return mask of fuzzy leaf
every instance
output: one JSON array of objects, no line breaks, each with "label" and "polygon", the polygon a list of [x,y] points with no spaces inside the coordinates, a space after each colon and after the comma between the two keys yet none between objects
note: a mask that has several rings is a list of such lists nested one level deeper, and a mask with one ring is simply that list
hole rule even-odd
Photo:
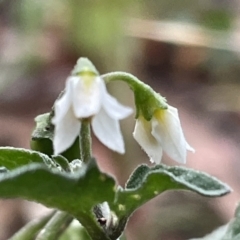
[{"label": "fuzzy leaf", "polygon": [[238,208],[237,206],[235,213],[235,218],[229,223],[228,228],[225,235],[224,236],[221,240],[236,240],[240,239],[240,204],[238,204]]},{"label": "fuzzy leaf", "polygon": [[115,181],[107,175],[100,172],[95,163],[91,162],[89,164],[84,166],[78,171],[72,174],[60,172],[54,169],[51,170],[42,164],[32,164],[4,173],[0,174],[0,198],[21,198],[41,203],[48,207],[57,208],[63,211],[65,211],[76,217],[86,228],[89,233],[94,232],[94,236],[99,236],[95,239],[108,239],[99,225],[96,221],[92,213],[92,208],[97,204],[104,202],[104,201],[113,202],[114,198],[114,191]]},{"label": "fuzzy leaf", "polygon": [[149,167],[146,165],[141,165],[136,169],[130,177],[128,181],[124,190],[119,189],[118,196],[118,203],[119,203],[129,210],[125,211],[131,211],[143,204],[147,201],[156,196],[167,190],[179,189],[186,190],[190,190],[198,193],[205,196],[212,197],[216,197],[224,195],[230,192],[231,190],[228,186],[215,178],[205,173],[181,167],[170,167],[163,165],[158,165],[154,167]]},{"label": "fuzzy leaf", "polygon": [[26,165],[32,163],[44,163],[50,167],[51,168],[55,168],[56,164],[46,155],[35,151],[23,149],[22,148],[4,147],[0,147],[0,166],[10,170]]},{"label": "fuzzy leaf", "polygon": [[145,165],[140,165],[131,175],[126,185],[125,189],[120,188],[118,191],[115,203],[111,205],[111,208],[119,218],[119,224],[113,232],[113,236],[118,237],[123,230],[127,221],[127,216],[130,216],[135,210],[148,201],[167,190],[189,190],[208,197],[216,197],[224,195],[230,192],[231,190],[227,185],[205,173],[181,167],[170,167],[163,165],[159,165],[152,167]]}]

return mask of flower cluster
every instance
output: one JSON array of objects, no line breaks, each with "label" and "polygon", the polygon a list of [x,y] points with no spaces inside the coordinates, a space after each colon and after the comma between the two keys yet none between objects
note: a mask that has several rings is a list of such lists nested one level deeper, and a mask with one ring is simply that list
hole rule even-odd
[{"label": "flower cluster", "polygon": [[[110,149],[123,154],[125,152],[123,138],[120,129],[119,120],[126,118],[132,113],[132,109],[121,104],[107,92],[105,83],[95,68],[88,59],[80,58],[73,72],[73,76],[69,77],[66,82],[66,88],[64,93],[61,98],[56,101],[55,106],[55,117],[52,119],[55,126],[55,132],[53,141],[55,154],[59,154],[71,146],[76,138],[79,134],[81,127],[81,121],[84,119],[89,119],[94,133],[99,140]],[[164,151],[174,160],[180,163],[186,163],[186,158],[187,150],[194,151],[186,141],[181,126],[177,109],[167,104],[165,100],[161,96],[157,94],[148,86],[143,84],[143,92],[135,92],[135,96],[138,96],[139,101],[135,101],[138,109],[136,123],[133,135],[136,140],[149,156],[151,161],[156,163],[160,163]],[[151,107],[151,112],[150,117],[146,118],[143,113],[149,111]],[[141,105],[147,97],[148,101],[146,106]]]}]

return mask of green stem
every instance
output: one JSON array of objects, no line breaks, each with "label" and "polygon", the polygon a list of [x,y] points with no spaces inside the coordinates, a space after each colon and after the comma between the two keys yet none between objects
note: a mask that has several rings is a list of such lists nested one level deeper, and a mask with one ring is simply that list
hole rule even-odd
[{"label": "green stem", "polygon": [[138,86],[145,86],[143,87],[149,86],[145,84],[136,77],[134,75],[124,72],[110,72],[112,73],[108,73],[100,76],[104,79],[104,81],[107,83],[113,81],[120,80],[126,82],[133,90]]},{"label": "green stem", "polygon": [[162,109],[166,110],[168,107],[168,105],[165,98],[160,95],[160,94],[155,92],[150,86],[146,84],[141,81],[136,77],[131,74],[123,72],[112,72],[101,76],[107,84],[109,82],[118,80],[123,81],[127,83],[134,93],[136,110],[136,114],[135,118],[139,118],[139,115],[143,115],[146,120],[149,121],[151,120],[156,110]]},{"label": "green stem", "polygon": [[67,213],[58,211],[55,214],[46,225],[43,230],[39,233],[36,239],[37,240],[56,240],[61,233],[67,228],[72,221],[73,219],[73,217]]},{"label": "green stem", "polygon": [[90,120],[88,119],[83,119],[81,125],[80,135],[79,138],[80,142],[81,160],[85,163],[89,162],[92,156],[92,152],[91,148],[92,146],[92,142],[90,128]]},{"label": "green stem", "polygon": [[30,240],[35,239],[36,234],[40,231],[51,218],[54,214],[55,212],[50,213],[50,214],[39,219],[35,219],[27,224],[10,238],[8,239],[11,240]]},{"label": "green stem", "polygon": [[89,235],[92,239],[93,240],[110,240],[110,238],[106,236],[106,235],[103,230],[96,221],[92,215],[91,211],[84,213],[82,212],[77,218],[82,225],[86,230]]}]

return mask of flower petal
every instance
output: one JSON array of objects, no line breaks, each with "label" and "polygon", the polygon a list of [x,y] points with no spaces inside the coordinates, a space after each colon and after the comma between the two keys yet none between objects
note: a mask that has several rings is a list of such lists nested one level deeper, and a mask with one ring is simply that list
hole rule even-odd
[{"label": "flower petal", "polygon": [[81,124],[80,122],[74,115],[72,108],[70,107],[68,111],[62,119],[56,123],[55,124],[55,129],[53,142],[54,150],[54,154],[57,155],[68,149],[74,142],[80,131]]},{"label": "flower petal", "polygon": [[178,112],[176,108],[170,106],[169,105],[167,110],[159,110],[165,112],[162,112],[162,117],[158,118],[153,117],[151,121],[152,121],[152,134],[161,145],[162,145],[163,149],[171,158],[180,163],[186,163],[187,142],[186,141],[183,133],[178,115]]},{"label": "flower petal", "polygon": [[121,104],[113,97],[108,93],[106,88],[105,83],[102,87],[103,97],[103,103],[102,105],[107,113],[108,113],[108,115],[115,119],[120,120],[125,118],[129,116],[133,111],[130,107],[125,106]]},{"label": "flower petal", "polygon": [[111,118],[106,112],[103,108],[102,108],[98,114],[93,117],[92,122],[92,127],[95,134],[98,139],[105,145],[109,148],[122,154],[125,152],[123,138],[121,133],[120,126],[118,120]]},{"label": "flower petal", "polygon": [[134,130],[133,135],[135,139],[147,154],[150,158],[150,161],[159,164],[161,160],[162,156],[162,148],[160,143],[152,136],[151,131],[152,125],[151,127],[151,122],[150,122],[146,120],[142,117],[139,117],[136,121],[135,129]]},{"label": "flower petal", "polygon": [[187,150],[192,152],[195,153],[195,149],[193,148],[186,142],[186,148]]},{"label": "flower petal", "polygon": [[103,81],[100,77],[96,77],[91,75],[85,75],[87,76],[79,77],[75,77],[73,92],[73,107],[75,115],[78,118],[85,118],[90,117],[97,114],[99,112],[102,102],[102,89],[101,85],[105,83],[101,82]]},{"label": "flower petal", "polygon": [[73,85],[74,79],[73,77],[69,77],[66,81],[66,85],[65,90],[63,94],[60,98],[56,100],[55,105],[54,103],[55,114],[54,118],[52,120],[53,123],[55,123],[61,120],[67,112],[69,109],[72,103]]}]

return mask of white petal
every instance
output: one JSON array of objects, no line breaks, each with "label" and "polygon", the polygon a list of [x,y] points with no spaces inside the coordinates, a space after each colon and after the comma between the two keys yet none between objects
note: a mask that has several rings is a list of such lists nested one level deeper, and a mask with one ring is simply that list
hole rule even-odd
[{"label": "white petal", "polygon": [[195,153],[195,149],[193,148],[186,142],[186,148],[187,150],[192,152]]},{"label": "white petal", "polygon": [[186,141],[184,136],[183,133],[178,115],[177,109],[170,106],[167,110],[162,110],[160,111],[165,111],[162,115],[162,117],[156,119],[154,116],[152,119],[152,134],[162,146],[164,151],[168,154],[171,158],[180,163],[186,163],[186,150],[187,152],[186,145]]},{"label": "white petal", "polygon": [[86,76],[82,77],[76,77],[75,82],[74,80],[73,97],[72,95],[73,101],[73,106],[74,112],[77,118],[85,118],[90,117],[97,114],[99,112],[102,102],[102,89],[101,85],[105,83],[101,82],[104,81],[99,77],[89,76]]},{"label": "white petal", "polygon": [[55,124],[55,129],[53,142],[54,150],[54,154],[57,155],[68,149],[74,142],[80,131],[81,124],[78,120],[74,115],[72,108],[69,108],[68,112],[65,115],[61,120]]},{"label": "white petal", "polygon": [[136,121],[135,129],[134,130],[133,135],[135,139],[147,154],[149,156],[151,161],[157,163],[157,164],[160,163],[162,156],[162,150],[161,143],[160,145],[152,135],[151,132],[152,125],[151,127],[151,122],[146,121],[143,117],[139,117]]},{"label": "white petal", "polygon": [[109,148],[122,154],[125,152],[123,139],[120,128],[119,121],[112,118],[108,115],[107,114],[103,108],[102,108],[99,113],[95,116],[93,117],[92,122],[92,127],[95,134],[98,139],[105,145]]},{"label": "white petal", "polygon": [[133,111],[130,107],[125,106],[121,104],[113,97],[108,93],[106,88],[105,83],[102,87],[103,97],[103,105],[102,105],[108,114],[110,116],[115,119],[121,120],[129,116]]},{"label": "white petal", "polygon": [[62,98],[57,99],[54,105],[55,113],[55,115],[53,119],[52,120],[53,123],[55,123],[61,120],[67,112],[69,109],[72,103],[73,85],[74,78],[70,77],[66,80],[66,84],[65,91],[61,97]]}]

